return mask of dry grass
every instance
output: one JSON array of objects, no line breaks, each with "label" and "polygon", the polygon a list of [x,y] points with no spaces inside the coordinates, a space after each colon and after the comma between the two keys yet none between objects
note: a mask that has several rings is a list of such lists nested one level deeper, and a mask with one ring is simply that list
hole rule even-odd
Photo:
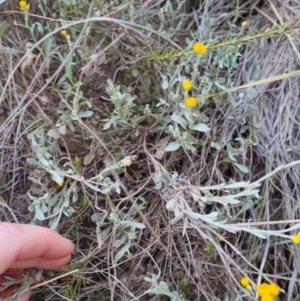
[{"label": "dry grass", "polygon": [[[59,193],[60,189],[46,171],[28,164],[27,159],[37,157],[27,134],[40,127],[49,130],[55,127],[62,113],[72,111],[72,101],[81,93],[92,105],[93,117],[76,120],[74,129],[49,145],[53,160],[60,163],[60,169],[66,170],[64,163],[69,162],[74,171],[85,179],[98,175],[108,165],[127,156],[137,156],[131,166],[111,172],[110,177],[120,184],[120,195],[114,191],[104,194],[94,191],[78,180],[66,183],[78,193],[79,200],[72,205],[76,212],[70,217],[61,219],[57,230],[75,243],[76,249],[71,265],[54,273],[60,275],[76,269],[80,271],[34,290],[32,300],[168,300],[167,297],[145,294],[151,285],[143,279],[153,273],[167,282],[171,291],[178,291],[184,300],[256,300],[240,288],[239,279],[244,273],[257,283],[262,279],[277,282],[286,292],[279,300],[296,301],[300,289],[297,281],[299,249],[274,236],[264,240],[242,232],[232,234],[205,223],[187,223],[186,236],[182,235],[184,221],[170,224],[174,214],[166,209],[166,203],[170,198],[168,187],[155,190],[154,173],[159,164],[169,173],[178,173],[176,192],[191,186],[211,186],[232,181],[255,181],[278,166],[299,159],[300,146],[299,129],[300,118],[298,77],[266,84],[221,96],[215,101],[208,100],[201,108],[221,145],[219,151],[211,146],[212,135],[194,134],[201,143],[194,153],[182,148],[158,158],[155,153],[160,140],[166,136],[163,120],[170,120],[174,107],[167,108],[162,112],[116,129],[103,130],[103,120],[109,118],[114,106],[107,98],[107,79],[130,88],[129,93],[136,96],[138,107],[149,103],[154,109],[159,97],[171,97],[161,87],[161,75],[176,69],[178,58],[147,66],[144,58],[155,51],[176,50],[186,47],[186,40],[208,40],[213,36],[221,41],[241,31],[240,26],[230,28],[229,24],[238,24],[246,18],[250,23],[243,34],[261,33],[264,28],[285,22],[292,24],[300,13],[297,0],[249,1],[205,1],[189,1],[178,11],[161,13],[167,1],[110,1],[100,21],[95,22],[95,6],[80,0],[81,10],[49,4],[44,14],[46,18],[63,18],[72,21],[80,20],[70,28],[72,43],[68,45],[58,29],[50,26],[54,21],[31,16],[30,22],[40,21],[47,29],[44,34],[36,33],[36,41],[54,36],[50,53],[38,48],[33,52],[36,56],[29,62],[24,45],[32,39],[26,29],[12,24],[24,22],[16,3],[8,2],[1,5],[0,12],[11,11],[10,15],[0,15],[0,22],[7,20],[10,25],[2,37],[2,45],[9,48],[9,52],[1,51],[0,148],[0,166],[1,220],[24,223],[31,223],[34,214],[27,210],[32,201],[27,193],[38,187],[45,192]],[[240,212],[246,202],[225,208],[214,203],[200,207],[194,203],[190,204],[194,212],[206,214],[216,210],[231,223],[271,221],[287,221],[283,224],[268,224],[259,228],[275,230],[285,229],[290,225],[288,221],[299,218],[299,165],[284,169],[262,184],[261,197]],[[207,63],[199,72],[210,73],[215,77],[224,77],[228,85],[237,86],[299,69],[299,36],[296,28],[293,35],[281,34],[276,37],[258,39],[240,48],[242,54],[235,68],[212,68],[215,57],[209,53]],[[117,264],[114,259],[120,249],[122,236],[129,234],[119,223],[109,218],[114,212],[121,220],[133,219],[147,227],[142,231],[136,231],[136,237],[131,240],[130,255],[124,255]],[[248,175],[229,161],[226,147],[229,143],[236,153],[237,162],[250,168]],[[83,83],[77,87],[67,78],[59,85],[71,57],[75,63],[72,67],[73,78]],[[152,35],[144,28],[147,22],[152,26]],[[33,7],[31,12],[43,15],[39,9]],[[130,6],[134,2],[134,16],[130,15]],[[45,273],[45,279],[55,278],[52,274]],[[138,76],[134,76],[133,68],[138,68]],[[76,165],[75,157],[80,158],[80,166]],[[208,20],[214,20],[208,31]],[[89,110],[87,104],[82,104],[83,110]],[[89,153],[91,161],[84,165]],[[92,221],[91,216],[97,217],[97,224]],[[134,113],[140,114],[136,106]],[[47,221],[36,223],[47,225]],[[151,85],[146,82],[150,77]]]}]

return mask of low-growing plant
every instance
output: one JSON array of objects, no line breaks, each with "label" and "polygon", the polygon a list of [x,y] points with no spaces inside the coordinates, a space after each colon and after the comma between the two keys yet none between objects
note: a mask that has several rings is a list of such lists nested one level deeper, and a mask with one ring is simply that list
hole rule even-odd
[{"label": "low-growing plant", "polygon": [[[17,28],[26,38],[22,49],[26,49],[26,53],[19,63],[6,65],[8,76],[2,84],[0,103],[9,103],[11,112],[0,127],[2,161],[7,168],[6,173],[0,170],[1,192],[11,191],[10,201],[26,191],[26,199],[29,203],[27,221],[34,223],[42,222],[55,230],[61,229],[75,240],[78,252],[72,264],[82,269],[70,283],[56,288],[64,298],[83,300],[85,296],[81,289],[86,290],[89,299],[105,299],[108,293],[111,300],[148,300],[153,295],[162,296],[174,301],[193,300],[255,300],[257,291],[262,301],[276,299],[280,289],[269,279],[270,275],[262,268],[265,257],[253,262],[248,249],[258,248],[258,253],[276,239],[275,248],[300,243],[299,221],[289,222],[284,214],[279,214],[275,209],[270,219],[270,205],[266,200],[269,180],[276,187],[274,175],[282,172],[288,178],[288,169],[298,165],[299,161],[284,164],[273,170],[268,167],[253,171],[253,158],[258,161],[254,150],[258,146],[254,135],[261,130],[251,117],[257,108],[252,102],[251,96],[256,86],[270,84],[300,75],[299,70],[260,79],[256,71],[247,78],[236,74],[241,63],[245,60],[244,51],[258,40],[265,39],[273,40],[290,35],[299,25],[294,22],[277,24],[270,28],[251,28],[246,20],[240,21],[240,4],[236,1],[234,9],[221,8],[227,13],[212,13],[213,1],[198,2],[177,0],[159,1],[84,1],[60,0],[51,7],[41,0],[37,5],[43,17],[34,22],[33,3],[21,1],[18,8],[21,16],[16,23]],[[19,49],[19,38],[5,39],[3,34],[9,27],[3,22],[0,28],[1,42]],[[30,186],[21,184],[16,171],[24,169],[32,182]],[[20,66],[22,70],[34,70],[34,75],[24,72],[20,74],[26,91],[15,84]],[[282,228],[270,224],[274,217],[284,219],[288,225]],[[250,103],[243,119],[239,119],[240,104]],[[258,273],[257,285],[247,277],[248,273]],[[29,54],[36,59],[34,64],[24,62]],[[224,130],[225,120],[234,125],[234,129]],[[288,196],[288,183],[279,193]],[[298,153],[298,145],[289,147],[288,151]],[[265,209],[269,220],[260,222]],[[68,142],[73,139],[77,145],[74,151]],[[262,277],[271,284],[261,283]],[[23,146],[29,155],[23,156]],[[154,273],[152,263],[159,271]],[[254,69],[259,70],[259,60]],[[87,273],[89,281],[84,281]]]}]

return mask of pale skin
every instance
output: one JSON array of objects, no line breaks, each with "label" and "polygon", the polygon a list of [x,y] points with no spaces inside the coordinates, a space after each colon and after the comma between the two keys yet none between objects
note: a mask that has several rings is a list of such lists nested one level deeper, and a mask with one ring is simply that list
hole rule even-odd
[{"label": "pale skin", "polygon": [[[0,222],[0,298],[5,298],[13,294],[14,288],[13,287],[9,288],[4,291],[1,290],[1,284],[7,281],[4,275],[14,278],[20,278],[29,268],[46,269],[57,269],[69,263],[72,254],[74,250],[74,245],[68,240],[59,235],[58,233],[50,229],[38,226],[18,224],[13,224],[4,222]],[[30,297],[30,293],[26,293],[18,299],[20,301],[28,301]]]}]

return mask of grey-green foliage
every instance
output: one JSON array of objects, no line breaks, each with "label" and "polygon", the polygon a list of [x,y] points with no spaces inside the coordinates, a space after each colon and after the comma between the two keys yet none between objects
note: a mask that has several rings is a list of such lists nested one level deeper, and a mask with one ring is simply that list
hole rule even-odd
[{"label": "grey-green foliage", "polygon": [[176,174],[170,175],[158,162],[154,179],[158,190],[164,188],[162,195],[166,201],[166,209],[174,213],[174,217],[170,222],[174,224],[181,220],[183,221],[183,235],[185,235],[188,223],[201,226],[203,222],[209,225],[213,228],[218,228],[233,233],[241,231],[247,232],[260,238],[266,238],[271,235],[290,239],[290,236],[284,234],[300,228],[300,224],[297,224],[287,229],[275,231],[260,229],[249,225],[243,226],[236,226],[233,224],[228,224],[228,219],[221,216],[219,212],[215,211],[207,214],[201,214],[191,208],[196,206],[192,203],[196,203],[200,208],[208,204],[217,203],[221,204],[226,208],[232,205],[240,204],[244,198],[248,202],[247,206],[249,209],[249,204],[254,204],[248,200],[260,199],[259,190],[262,181],[272,176],[280,170],[300,163],[300,161],[295,161],[287,165],[282,165],[262,178],[253,183],[245,182],[233,182],[228,184],[224,184],[204,187],[200,186],[192,185],[186,179],[182,179]]},{"label": "grey-green foliage", "polygon": [[238,58],[242,55],[239,52],[240,46],[242,45],[232,45],[225,47],[221,57],[222,57],[222,59],[217,61],[218,64],[221,69],[225,67],[226,68],[230,71],[233,69],[238,67],[238,61],[237,63]]},{"label": "grey-green foliage", "polygon": [[[163,127],[165,133],[170,139],[168,144],[160,148],[162,152],[166,151],[169,152],[174,151],[182,147],[195,153],[201,142],[201,139],[195,137],[196,132],[208,133],[211,129],[206,124],[209,120],[201,108],[205,103],[199,100],[197,107],[193,109],[187,108],[184,103],[184,100],[191,95],[197,99],[216,92],[217,88],[227,89],[222,85],[226,81],[222,78],[213,79],[210,74],[199,74],[199,69],[205,63],[207,59],[194,54],[189,54],[180,56],[180,61],[175,65],[171,65],[162,76],[161,82],[162,88],[166,93],[167,97],[159,97],[156,107],[159,108],[158,113],[162,113],[165,109],[173,112],[171,116],[166,117],[162,117],[158,120],[161,125],[154,127],[154,131]],[[182,90],[181,86],[182,80],[187,79],[181,75],[185,72],[194,85],[190,95],[186,92]],[[185,50],[188,53],[191,49],[195,41],[187,41],[188,44]]]},{"label": "grey-green foliage", "polygon": [[205,133],[210,131],[210,128],[206,124],[202,123],[203,119],[203,115],[199,114],[195,114],[195,113],[184,110],[182,114],[175,113],[170,117],[174,123],[169,126],[166,132],[172,135],[172,137],[176,139],[176,141],[171,142],[166,146],[165,151],[167,152],[174,151],[183,146],[186,150],[197,151],[195,146],[199,146],[199,140],[192,135],[192,131],[196,131]]},{"label": "grey-green foliage", "polygon": [[229,162],[236,166],[238,168],[243,172],[245,173],[249,173],[249,171],[248,167],[244,165],[237,162],[236,157],[237,156],[240,154],[243,148],[244,147],[238,148],[234,148],[230,145],[232,144],[228,144],[226,148],[228,156],[229,157],[224,159],[219,163],[225,162]]},{"label": "grey-green foliage", "polygon": [[80,182],[96,192],[106,194],[113,190],[120,194],[120,189],[118,180],[113,181],[108,175],[113,171],[118,172],[122,172],[122,168],[131,164],[135,156],[128,156],[117,162],[109,164],[109,166],[105,168],[97,175],[89,179],[85,179],[72,168],[72,164],[67,160],[70,158],[64,158],[67,162],[62,166],[54,159],[51,153],[52,145],[56,143],[57,138],[52,135],[41,126],[27,135],[35,154],[35,158],[29,158],[28,162],[36,168],[45,171],[50,174],[52,179],[59,186],[63,188],[59,191],[52,191],[44,192],[40,189],[34,188],[29,196],[32,202],[28,209],[34,213],[34,220],[39,220],[41,221],[48,220],[51,228],[56,229],[62,216],[71,216],[74,212],[71,202],[76,202],[78,198],[76,187],[76,182]]},{"label": "grey-green foliage", "polygon": [[[192,48],[195,42],[197,42],[197,37],[186,39],[186,46],[183,52],[177,51],[178,52],[169,51],[169,57],[166,51],[161,56],[161,53],[152,53],[151,60],[157,61],[162,61],[173,56],[180,59],[176,64],[167,64],[167,67],[161,75],[161,84],[166,96],[162,97],[158,97],[158,102],[157,107],[173,112],[171,116],[165,117],[160,117],[159,126],[154,127],[152,131],[164,129],[166,136],[161,142],[158,151],[162,157],[165,152],[171,152],[175,151],[181,147],[188,151],[196,152],[204,139],[210,138],[210,128],[207,124],[210,119],[205,115],[207,110],[202,110],[208,102],[212,102],[219,103],[222,99],[216,93],[227,90],[231,83],[231,70],[237,67],[237,60],[240,55],[240,49],[242,44],[237,41],[243,34],[240,32],[231,34],[227,39],[233,43],[215,49],[212,47],[208,54],[203,56],[193,53]],[[181,89],[181,82],[185,79],[182,74],[184,74],[193,82],[193,89],[187,93]],[[210,47],[221,42],[216,38],[211,35],[202,35],[202,42]],[[190,96],[192,96],[199,100],[196,108],[192,109],[187,108],[184,104],[184,99]],[[215,136],[215,130],[213,129],[213,136],[212,147],[219,149],[223,148]],[[248,172],[248,168],[234,161],[229,161],[244,172]],[[208,19],[204,21],[207,32],[211,32],[210,28],[214,26],[214,22],[210,23]],[[230,76],[220,76],[220,69],[225,70],[221,74],[226,72]],[[210,95],[215,95],[208,101],[203,99]],[[204,133],[203,136],[196,135],[196,131]],[[208,67],[207,63],[213,60]]]},{"label": "grey-green foliage", "polygon": [[122,247],[117,253],[114,258],[114,262],[116,263],[123,258],[126,253],[130,256],[130,252],[129,250],[131,246],[133,241],[137,238],[138,231],[143,229],[146,227],[142,223],[136,222],[132,216],[128,215],[126,216],[119,211],[113,210],[109,216],[109,221],[113,222],[113,229],[115,230],[116,236],[115,246]]},{"label": "grey-green foliage", "polygon": [[62,216],[62,215],[71,216],[75,210],[69,203],[77,201],[78,197],[75,187],[71,185],[69,188],[65,185],[64,186],[65,177],[74,173],[71,169],[67,170],[63,170],[53,158],[51,154],[51,142],[52,138],[46,135],[44,128],[40,127],[27,135],[27,137],[30,141],[36,156],[36,158],[29,158],[28,162],[37,168],[47,171],[51,176],[53,181],[57,183],[58,185],[64,187],[59,191],[52,191],[44,192],[37,188],[32,189],[31,193],[29,193],[29,198],[33,201],[29,207],[29,211],[34,213],[33,221],[39,220],[41,221],[48,220],[51,228],[56,229]]},{"label": "grey-green foliage", "polygon": [[[166,124],[169,123],[168,127],[165,129],[165,133],[172,137],[174,141],[169,142],[162,151],[172,152],[181,147],[196,153],[198,147],[201,143],[201,139],[195,137],[193,131],[208,133],[211,129],[206,124],[209,120],[205,113],[199,113],[199,109],[205,105],[205,101],[201,99],[219,92],[220,90],[225,91],[230,84],[230,80],[223,77],[214,77],[214,72],[221,67],[213,64],[210,68],[210,72],[200,73],[198,69],[207,63],[207,56],[200,57],[199,55],[191,54],[181,56],[179,63],[172,67],[166,70],[166,74],[162,74],[162,88],[168,92],[168,99],[159,98],[159,102],[157,107],[162,107],[169,108],[174,105],[174,112],[170,120],[163,120]],[[239,53],[240,45],[229,45],[215,51],[218,58],[217,62],[228,70],[236,68],[237,60]],[[181,91],[180,84],[184,78],[180,75],[184,71],[193,83],[193,88],[190,94],[200,101],[198,101],[197,110],[192,110],[186,107],[183,103],[188,94]],[[187,39],[186,54],[190,51],[195,41]],[[214,96],[213,101],[218,102],[220,97]],[[246,170],[246,168],[235,163],[238,168]],[[205,43],[212,44],[216,41],[212,39]],[[212,143],[214,147],[220,147],[216,143]]]},{"label": "grey-green foliage", "polygon": [[[53,137],[51,138],[58,139],[62,135],[66,135],[69,130],[74,132],[76,127],[78,127],[78,120],[84,118],[88,118],[93,116],[94,112],[90,110],[82,110],[86,105],[89,109],[93,106],[88,100],[84,98],[81,91],[79,91],[78,95],[75,96],[72,101],[72,107],[63,99],[57,111],[60,116],[59,120],[56,124],[56,129],[52,129],[48,131],[48,136]],[[69,92],[71,96],[72,87],[69,87]]]},{"label": "grey-green foliage", "polygon": [[53,181],[60,183],[64,183],[64,178],[63,173],[58,166],[54,161],[50,152],[50,144],[47,136],[43,127],[40,127],[35,130],[27,135],[27,137],[30,141],[33,149],[37,158],[37,159],[33,158],[29,158],[27,161],[31,164],[36,166],[37,168],[45,170],[52,176]]},{"label": "grey-green foliage", "polygon": [[101,231],[100,236],[100,241],[104,241],[111,233],[115,233],[114,247],[117,251],[114,257],[114,262],[117,263],[127,254],[129,256],[131,255],[130,248],[137,237],[139,232],[145,228],[145,225],[135,220],[135,216],[137,213],[137,209],[142,210],[146,204],[146,199],[140,198],[141,202],[137,201],[133,207],[126,213],[119,209],[113,207],[111,211],[108,215],[108,221],[103,224],[104,217],[106,217],[106,213],[96,213],[92,215],[91,219],[95,222],[100,223]]},{"label": "grey-green foliage", "polygon": [[112,81],[108,79],[108,85],[106,90],[110,97],[108,100],[114,104],[114,110],[110,114],[110,118],[104,119],[105,122],[102,129],[106,130],[113,126],[114,128],[127,126],[131,124],[133,114],[133,110],[136,105],[134,101],[136,97],[133,95],[131,95],[129,91],[122,91],[120,85],[114,85]]},{"label": "grey-green foliage", "polygon": [[183,297],[181,297],[177,291],[170,291],[170,290],[167,283],[164,281],[158,281],[159,277],[160,276],[154,275],[152,273],[151,278],[147,277],[144,278],[145,281],[151,284],[151,287],[144,293],[149,294],[161,295],[169,297],[171,301],[184,301]]},{"label": "grey-green foliage", "polygon": [[[189,220],[192,222],[199,221],[208,223],[214,227],[224,228],[227,221],[228,220],[221,217],[218,212],[212,212],[208,214],[199,214],[192,209],[192,203],[195,203],[202,208],[206,204],[218,203],[224,206],[234,205],[240,203],[240,199],[245,197],[258,198],[259,196],[259,192],[258,187],[260,187],[260,183],[255,182],[255,183],[240,182],[224,185],[223,184],[214,186],[204,187],[192,185],[188,182],[182,181],[177,175],[173,175],[172,179],[167,186],[167,193],[165,188],[165,194],[167,200],[166,204],[166,208],[174,213],[175,218],[171,221],[172,225],[182,219],[185,223]],[[230,227],[225,228],[230,232]],[[185,234],[185,226],[182,233]]]},{"label": "grey-green foliage", "polygon": [[48,223],[51,228],[56,230],[59,224],[60,220],[63,215],[69,217],[75,212],[74,208],[69,204],[72,202],[76,202],[78,198],[77,192],[72,187],[68,188],[65,184],[61,191],[53,193],[47,193],[43,195],[42,190],[34,189],[35,196],[28,196],[31,198],[32,202],[28,209],[32,212],[34,212],[34,216],[33,221],[39,220],[40,221],[48,220]]}]

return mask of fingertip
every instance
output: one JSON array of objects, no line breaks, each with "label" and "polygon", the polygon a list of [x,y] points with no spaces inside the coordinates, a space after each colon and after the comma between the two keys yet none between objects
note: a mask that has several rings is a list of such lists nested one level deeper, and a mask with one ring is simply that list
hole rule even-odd
[{"label": "fingertip", "polygon": [[16,300],[18,301],[28,301],[29,300],[31,295],[30,292],[26,292],[26,293],[21,296],[21,297]]},{"label": "fingertip", "polygon": [[37,258],[54,259],[59,259],[71,255],[74,251],[74,244],[69,240],[53,230],[39,226],[19,224],[13,224],[2,222],[4,223],[0,223],[0,259],[1,263],[0,270],[0,274],[7,270],[14,261],[25,261]]},{"label": "fingertip", "polygon": [[66,247],[69,251],[69,252],[71,255],[74,251],[75,247],[74,245],[69,239],[65,238],[64,238],[66,242]]},{"label": "fingertip", "polygon": [[57,269],[65,266],[68,265],[71,260],[71,255],[70,255],[60,259],[54,260],[52,260],[44,263],[45,266],[41,269]]}]

